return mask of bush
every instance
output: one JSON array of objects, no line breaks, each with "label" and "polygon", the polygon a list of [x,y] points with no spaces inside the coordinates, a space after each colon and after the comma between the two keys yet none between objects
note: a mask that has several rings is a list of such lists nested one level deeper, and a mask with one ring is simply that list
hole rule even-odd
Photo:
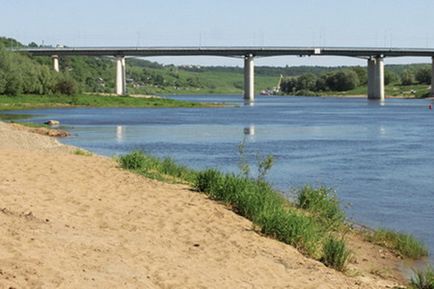
[{"label": "bush", "polygon": [[345,269],[347,261],[348,261],[350,256],[350,252],[347,248],[344,240],[337,240],[333,238],[328,238],[324,245],[323,252],[323,257],[321,261],[327,266],[335,269],[339,271],[343,271]]},{"label": "bush", "polygon": [[415,276],[411,278],[410,284],[410,288],[413,289],[434,289],[434,273],[431,267],[430,267],[423,271],[419,271],[415,272]]},{"label": "bush", "polygon": [[56,86],[55,87],[55,91],[58,93],[68,95],[73,95],[77,93],[78,92],[78,88],[77,84],[72,78],[66,77],[61,77],[57,82]]},{"label": "bush", "polygon": [[297,195],[296,206],[300,208],[308,211],[318,218],[319,222],[329,227],[329,229],[335,229],[345,221],[345,215],[343,211],[340,207],[339,202],[335,193],[330,189],[325,187],[321,187],[316,189],[309,186],[305,186],[299,191]]}]

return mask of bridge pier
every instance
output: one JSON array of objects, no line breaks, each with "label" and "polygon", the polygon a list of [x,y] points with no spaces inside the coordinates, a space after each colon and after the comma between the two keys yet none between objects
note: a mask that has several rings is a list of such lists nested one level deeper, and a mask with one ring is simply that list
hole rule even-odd
[{"label": "bridge pier", "polygon": [[434,97],[434,57],[432,57],[432,68],[431,83],[431,96]]},{"label": "bridge pier", "polygon": [[125,95],[126,93],[126,78],[125,61],[125,57],[123,56],[116,56],[116,94],[119,95]]},{"label": "bridge pier", "polygon": [[254,56],[251,54],[247,54],[249,55],[245,55],[244,60],[244,100],[253,102],[254,100]]},{"label": "bridge pier", "polygon": [[375,67],[376,63],[375,62],[375,58],[372,57],[368,59],[368,63],[367,68],[368,69],[367,73],[368,79],[368,99],[375,99],[374,87],[375,85]]},{"label": "bridge pier", "polygon": [[60,71],[59,64],[59,56],[57,55],[52,55],[53,67],[56,72],[59,72]]},{"label": "bridge pier", "polygon": [[384,61],[383,57],[378,56],[374,58],[372,57],[368,59],[368,99],[373,100],[379,100],[384,101],[385,96],[384,91]]},{"label": "bridge pier", "polygon": [[382,100],[383,102],[385,97],[384,92],[384,61],[383,57],[378,57],[376,58],[375,81],[375,91],[376,99]]}]

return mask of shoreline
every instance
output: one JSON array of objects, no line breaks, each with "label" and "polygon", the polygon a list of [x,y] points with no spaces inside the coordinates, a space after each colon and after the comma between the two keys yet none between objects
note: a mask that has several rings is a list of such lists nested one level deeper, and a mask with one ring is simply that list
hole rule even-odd
[{"label": "shoreline", "polygon": [[[332,278],[343,279],[348,279],[345,283],[347,287],[345,288],[391,288],[389,286],[402,285],[404,278],[396,275],[400,271],[401,259],[397,257],[390,251],[368,242],[362,240],[352,236],[352,238],[356,238],[351,245],[351,249],[355,252],[357,257],[352,261],[349,267],[349,271],[345,274],[343,274],[328,268],[314,260],[302,256],[301,257],[297,251],[296,257],[305,260],[303,261],[295,261],[304,263],[305,265],[301,266],[306,270],[305,266],[312,266],[305,264],[312,263],[321,272],[329,272],[319,278],[326,282],[323,278],[326,276],[336,276]],[[11,125],[0,122],[0,133],[7,131],[14,136],[12,138],[18,137],[14,140],[13,149],[6,147],[4,143],[0,143],[0,152],[5,158],[5,152],[8,165],[16,165],[14,161],[10,159],[10,156],[14,156],[18,154],[23,154],[27,158],[31,159],[36,158],[42,160],[45,158],[54,159],[63,164],[63,159],[70,161],[83,161],[88,164],[86,166],[102,165],[101,161],[106,165],[110,166],[109,172],[126,176],[127,179],[132,178],[135,183],[149,182],[152,184],[149,192],[155,199],[156,195],[152,191],[154,187],[158,189],[159,186],[165,187],[168,186],[175,190],[187,190],[186,186],[180,185],[172,185],[150,180],[122,170],[118,168],[117,164],[114,161],[107,158],[95,155],[91,156],[82,156],[74,154],[75,147],[71,147],[61,144],[54,139],[43,136],[35,135],[29,132],[18,131],[13,128],[9,127]],[[187,194],[192,198],[197,198],[206,201],[207,205],[212,207],[216,210],[220,211],[223,209],[225,213],[230,215],[232,219],[235,218],[245,224],[238,228],[239,225],[229,224],[224,222],[223,227],[210,227],[210,229],[226,230],[226,225],[233,229],[238,230],[246,226],[250,222],[243,218],[236,215],[213,201],[209,200],[200,194],[193,192]],[[270,247],[265,247],[261,249],[266,251],[271,250],[276,250],[276,245],[284,252],[292,247],[271,239],[257,235],[254,231],[249,233],[249,238],[253,237],[256,241],[251,244],[252,240],[248,241],[251,245],[256,244],[256,242],[264,242],[274,244]],[[6,201],[2,204],[2,208],[6,208],[6,211],[0,212],[0,218],[6,217],[17,212],[17,209],[10,208],[19,205],[14,202],[8,202],[6,197]],[[69,186],[71,185],[88,186],[89,178],[86,178],[86,181],[82,180],[78,183],[70,184],[70,180],[75,180],[73,178],[62,179],[63,185]],[[64,171],[62,173],[67,175],[71,172],[74,172],[74,167],[76,166],[64,164],[62,167]],[[49,212],[41,211],[34,203],[31,213],[36,216],[45,214]],[[107,180],[105,169],[97,169],[99,172],[97,177]],[[183,202],[183,212],[189,214],[184,210],[189,209],[188,200],[177,200]],[[55,194],[64,195],[64,191],[63,193],[57,189],[50,193],[54,198]],[[162,199],[163,203],[160,203],[160,209],[164,209],[164,203],[167,199],[167,196]],[[210,240],[208,245],[213,247],[217,245],[216,243]],[[8,174],[16,178],[22,178],[23,176],[11,174]],[[132,191],[122,190],[126,195],[133,193]],[[41,141],[44,145],[41,151],[38,147]],[[333,283],[323,288],[335,288]],[[90,204],[92,203],[82,198],[81,202]],[[26,201],[18,206],[25,206],[30,204]],[[189,220],[190,224],[197,215],[196,213]],[[303,282],[309,282],[308,280],[304,280],[299,285],[301,289],[304,284]],[[32,144],[22,146],[20,145],[16,146],[20,143],[30,143]],[[31,250],[27,253],[34,253],[32,248],[30,247],[26,250]],[[56,219],[62,215],[55,216],[48,219]],[[48,166],[56,166],[56,163],[49,163]],[[179,233],[171,232],[171,236],[175,236]],[[370,252],[368,256],[361,256],[366,252]],[[116,185],[118,189],[123,187],[123,185]],[[210,217],[208,214],[205,214],[206,219]],[[207,238],[205,233],[201,238]],[[228,287],[223,286],[219,288],[230,288],[230,286]],[[38,166],[43,166],[43,161],[40,165],[38,162]],[[0,285],[4,281],[0,278]],[[208,287],[212,287],[211,283],[208,283]],[[245,250],[241,247],[236,250]],[[105,186],[110,192],[111,188]],[[355,274],[356,277],[347,276]],[[0,194],[5,192],[0,189]],[[50,202],[56,200],[50,198]],[[95,197],[89,196],[91,200]],[[122,210],[120,207],[115,210]],[[0,255],[5,253],[0,251]],[[268,288],[266,287],[258,286],[261,288]],[[56,170],[55,174],[60,173]],[[117,198],[119,202],[122,199]],[[183,217],[183,215],[179,215],[178,217]],[[87,166],[86,171],[90,168]],[[29,137],[32,141],[28,141]],[[46,145],[47,141],[50,145]],[[121,182],[126,185],[128,183]],[[2,264],[0,260],[0,268]],[[216,219],[211,222],[216,222]],[[249,224],[247,227],[252,227]],[[157,207],[153,209],[158,209],[158,205]],[[367,287],[360,286],[362,285],[367,286]],[[8,154],[10,155],[8,160]],[[217,250],[223,250],[223,248]],[[313,274],[311,271],[309,274]],[[342,287],[344,283],[341,283]],[[296,279],[300,277],[299,275]],[[388,284],[387,286],[383,284]]]}]

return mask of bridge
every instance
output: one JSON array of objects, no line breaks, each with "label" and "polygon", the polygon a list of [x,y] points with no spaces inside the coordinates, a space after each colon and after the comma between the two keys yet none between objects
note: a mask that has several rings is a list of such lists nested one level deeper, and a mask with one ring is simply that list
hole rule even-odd
[{"label": "bridge", "polygon": [[75,55],[78,56],[113,56],[116,60],[116,94],[121,95],[126,94],[126,70],[125,57],[177,56],[209,56],[242,57],[244,60],[244,99],[248,101],[254,101],[254,57],[260,57],[283,56],[340,56],[360,58],[367,60],[368,86],[367,99],[384,100],[384,57],[431,57],[432,69],[431,95],[434,96],[434,49],[422,48],[375,48],[353,47],[57,47],[49,48],[24,48],[12,49],[15,51],[28,53],[35,56],[51,56],[53,61],[53,66],[54,70],[59,71],[59,57]]}]

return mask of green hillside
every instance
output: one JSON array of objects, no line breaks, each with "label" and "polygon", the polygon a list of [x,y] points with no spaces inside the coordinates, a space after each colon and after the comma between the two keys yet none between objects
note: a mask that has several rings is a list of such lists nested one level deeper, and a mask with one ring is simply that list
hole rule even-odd
[{"label": "green hillside", "polygon": [[[73,56],[60,58],[61,73],[55,73],[52,68],[52,61],[50,57],[32,57],[28,55],[9,52],[8,48],[25,46],[12,38],[0,38],[0,94],[12,95],[17,94],[75,94],[84,92],[99,93],[113,93],[115,89],[115,63],[113,57],[83,57]],[[126,58],[127,89],[129,94],[243,94],[243,67],[207,66],[185,66],[165,65],[138,58]],[[263,90],[276,88],[282,75],[281,94],[300,95],[334,95],[366,94],[367,73],[365,67],[358,66],[348,67],[329,67],[311,66],[283,67],[259,66],[255,69],[255,88],[257,93]],[[427,94],[431,78],[431,64],[411,64],[409,65],[387,65],[385,69],[386,95],[394,95],[423,96]],[[39,45],[32,43],[27,46],[35,47]]]}]

